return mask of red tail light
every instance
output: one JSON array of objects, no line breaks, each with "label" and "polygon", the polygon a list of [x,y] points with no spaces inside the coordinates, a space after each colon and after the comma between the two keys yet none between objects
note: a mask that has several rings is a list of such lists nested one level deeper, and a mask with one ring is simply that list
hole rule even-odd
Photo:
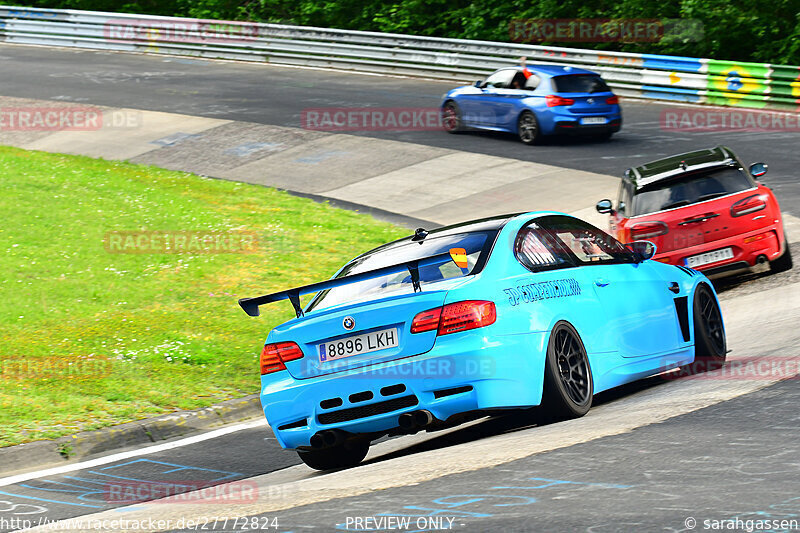
[{"label": "red tail light", "polygon": [[546,103],[548,107],[563,106],[573,105],[575,100],[553,95],[548,95],[544,98],[546,99]]},{"label": "red tail light", "polygon": [[631,236],[631,240],[644,240],[667,234],[669,230],[666,223],[659,221],[649,221],[635,224],[630,228]]},{"label": "red tail light", "polygon": [[759,211],[766,208],[766,200],[760,195],[753,195],[736,202],[732,205],[730,210],[732,217],[738,217]]},{"label": "red tail light", "polygon": [[619,100],[618,96],[614,95],[606,99],[606,104],[611,105],[615,105],[619,104]]},{"label": "red tail light", "polygon": [[493,324],[496,320],[496,308],[494,303],[489,301],[464,301],[456,303],[450,304],[443,307],[438,332],[439,335],[443,335],[482,327]]},{"label": "red tail light", "polygon": [[462,301],[422,312],[417,314],[412,322],[411,333],[419,333],[425,331],[437,330],[437,335],[442,335],[479,328],[493,324],[497,319],[495,303],[488,301]]},{"label": "red tail light", "polygon": [[439,325],[442,309],[440,306],[439,308],[431,309],[417,314],[412,321],[411,329],[411,333],[419,333],[438,329]]},{"label": "red tail light", "polygon": [[260,358],[261,374],[263,375],[287,369],[285,368],[285,362],[299,359],[303,357],[303,353],[299,346],[293,342],[279,342],[265,345],[261,353]]}]

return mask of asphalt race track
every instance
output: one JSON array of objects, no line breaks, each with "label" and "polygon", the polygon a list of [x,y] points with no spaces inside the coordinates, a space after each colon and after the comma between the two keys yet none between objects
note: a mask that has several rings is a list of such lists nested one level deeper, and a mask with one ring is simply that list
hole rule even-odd
[{"label": "asphalt race track", "polygon": [[[263,65],[20,46],[3,46],[0,50],[0,95],[79,102],[285,126],[301,127],[301,111],[310,108],[375,107],[436,108],[440,103],[442,94],[454,85],[449,83]],[[628,167],[675,153],[721,144],[731,147],[747,162],[764,161],[771,167],[764,181],[775,190],[784,210],[800,217],[800,182],[796,177],[800,162],[800,132],[742,132],[728,131],[697,133],[666,131],[661,128],[661,113],[668,109],[691,110],[697,109],[628,100],[623,103],[623,129],[609,142],[574,139],[553,140],[540,147],[526,147],[510,135],[484,134],[447,135],[440,131],[382,132],[362,132],[356,134],[536,162],[618,176]]]},{"label": "asphalt race track", "polygon": [[[800,272],[797,268],[784,274],[730,279],[719,283],[733,365],[755,358],[773,362],[787,357],[795,361],[795,373],[783,370],[756,377],[731,376],[714,379],[676,379],[660,376],[599,395],[591,412],[581,419],[538,427],[520,412],[478,421],[450,430],[384,440],[373,446],[365,464],[354,469],[322,474],[301,465],[295,454],[280,449],[266,424],[163,451],[125,450],[125,458],[61,471],[0,478],[0,533],[49,521],[81,517],[135,520],[154,518],[172,521],[138,530],[275,531],[594,531],[685,531],[723,529],[725,520],[800,520],[800,499],[797,362],[800,339]],[[448,83],[246,64],[2,45],[0,49],[0,95],[105,105],[297,127],[303,109],[329,107],[436,107]],[[766,182],[775,189],[783,210],[800,217],[800,185],[793,175],[800,166],[800,132],[753,132],[688,133],[663,131],[659,125],[664,104],[624,102],[624,129],[610,141],[559,140],[528,148],[510,136],[477,134],[450,135],[437,131],[356,133],[362,135],[530,161],[617,176],[625,167],[681,151],[718,144],[730,145],[746,161],[766,161],[771,166]],[[165,502],[110,499],[112,488],[141,482],[174,485],[236,483],[259,496],[255,499]],[[206,520],[204,528],[187,529],[180,519]],[[60,529],[80,531],[88,527],[72,524]],[[790,530],[773,524],[761,530]],[[208,519],[228,517],[227,523]]]}]

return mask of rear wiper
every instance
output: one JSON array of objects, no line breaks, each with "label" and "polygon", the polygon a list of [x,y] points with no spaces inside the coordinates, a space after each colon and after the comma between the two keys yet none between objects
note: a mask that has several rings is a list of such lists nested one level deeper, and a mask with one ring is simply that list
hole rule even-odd
[{"label": "rear wiper", "polygon": [[691,203],[690,202],[686,200],[683,200],[675,202],[668,204],[662,207],[662,210],[665,210],[684,205],[688,205]]},{"label": "rear wiper", "polygon": [[728,193],[723,192],[720,192],[716,193],[712,193],[700,196],[697,201],[702,201],[722,196],[726,195]]}]

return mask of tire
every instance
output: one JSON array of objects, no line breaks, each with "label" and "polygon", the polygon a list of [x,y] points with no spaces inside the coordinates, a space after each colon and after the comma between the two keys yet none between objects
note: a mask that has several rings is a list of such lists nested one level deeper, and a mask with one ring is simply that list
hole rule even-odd
[{"label": "tire", "polygon": [[727,348],[726,338],[719,305],[711,289],[705,284],[700,284],[695,291],[692,308],[695,340],[695,363],[691,369],[691,374],[721,368],[726,360]]},{"label": "tire", "polygon": [[773,274],[787,271],[791,269],[793,265],[789,242],[784,231],[784,240],[786,248],[783,254],[777,259],[770,262],[770,270]]},{"label": "tire", "polygon": [[567,322],[561,321],[556,324],[551,333],[546,354],[543,395],[541,406],[537,411],[539,420],[554,421],[580,417],[586,414],[591,407],[593,395],[593,380],[591,370],[585,348],[575,328]]},{"label": "tire", "polygon": [[445,130],[449,133],[457,133],[462,132],[464,128],[460,110],[456,102],[451,100],[446,102],[442,109],[442,123]]},{"label": "tire", "polygon": [[369,441],[351,441],[329,448],[319,450],[301,451],[297,451],[299,458],[308,466],[313,469],[324,471],[352,467],[358,465],[365,457],[369,448]]},{"label": "tire", "polygon": [[520,141],[528,145],[533,145],[538,143],[541,138],[541,133],[538,122],[535,115],[530,111],[523,111],[518,118],[517,130]]},{"label": "tire", "polygon": [[596,139],[600,141],[607,141],[611,139],[613,134],[613,132],[609,131],[607,131],[596,135]]}]

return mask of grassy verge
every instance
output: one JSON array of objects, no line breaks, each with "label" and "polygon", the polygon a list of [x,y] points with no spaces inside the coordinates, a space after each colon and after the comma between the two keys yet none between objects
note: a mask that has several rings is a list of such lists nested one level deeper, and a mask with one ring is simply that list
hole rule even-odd
[{"label": "grassy verge", "polygon": [[[62,435],[177,410],[196,408],[258,391],[257,353],[270,328],[292,316],[291,306],[278,304],[262,307],[262,317],[250,318],[235,304],[237,299],[327,278],[343,263],[359,253],[406,233],[403,229],[364,216],[257,186],[201,178],[195,175],[139,165],[0,147],[0,214],[0,343],[0,447]],[[143,253],[141,240],[136,247],[110,246],[112,236],[137,231],[190,235],[252,231],[258,239],[242,252],[210,253],[183,244],[184,253]],[[225,251],[224,243],[210,246],[212,252]]]}]

